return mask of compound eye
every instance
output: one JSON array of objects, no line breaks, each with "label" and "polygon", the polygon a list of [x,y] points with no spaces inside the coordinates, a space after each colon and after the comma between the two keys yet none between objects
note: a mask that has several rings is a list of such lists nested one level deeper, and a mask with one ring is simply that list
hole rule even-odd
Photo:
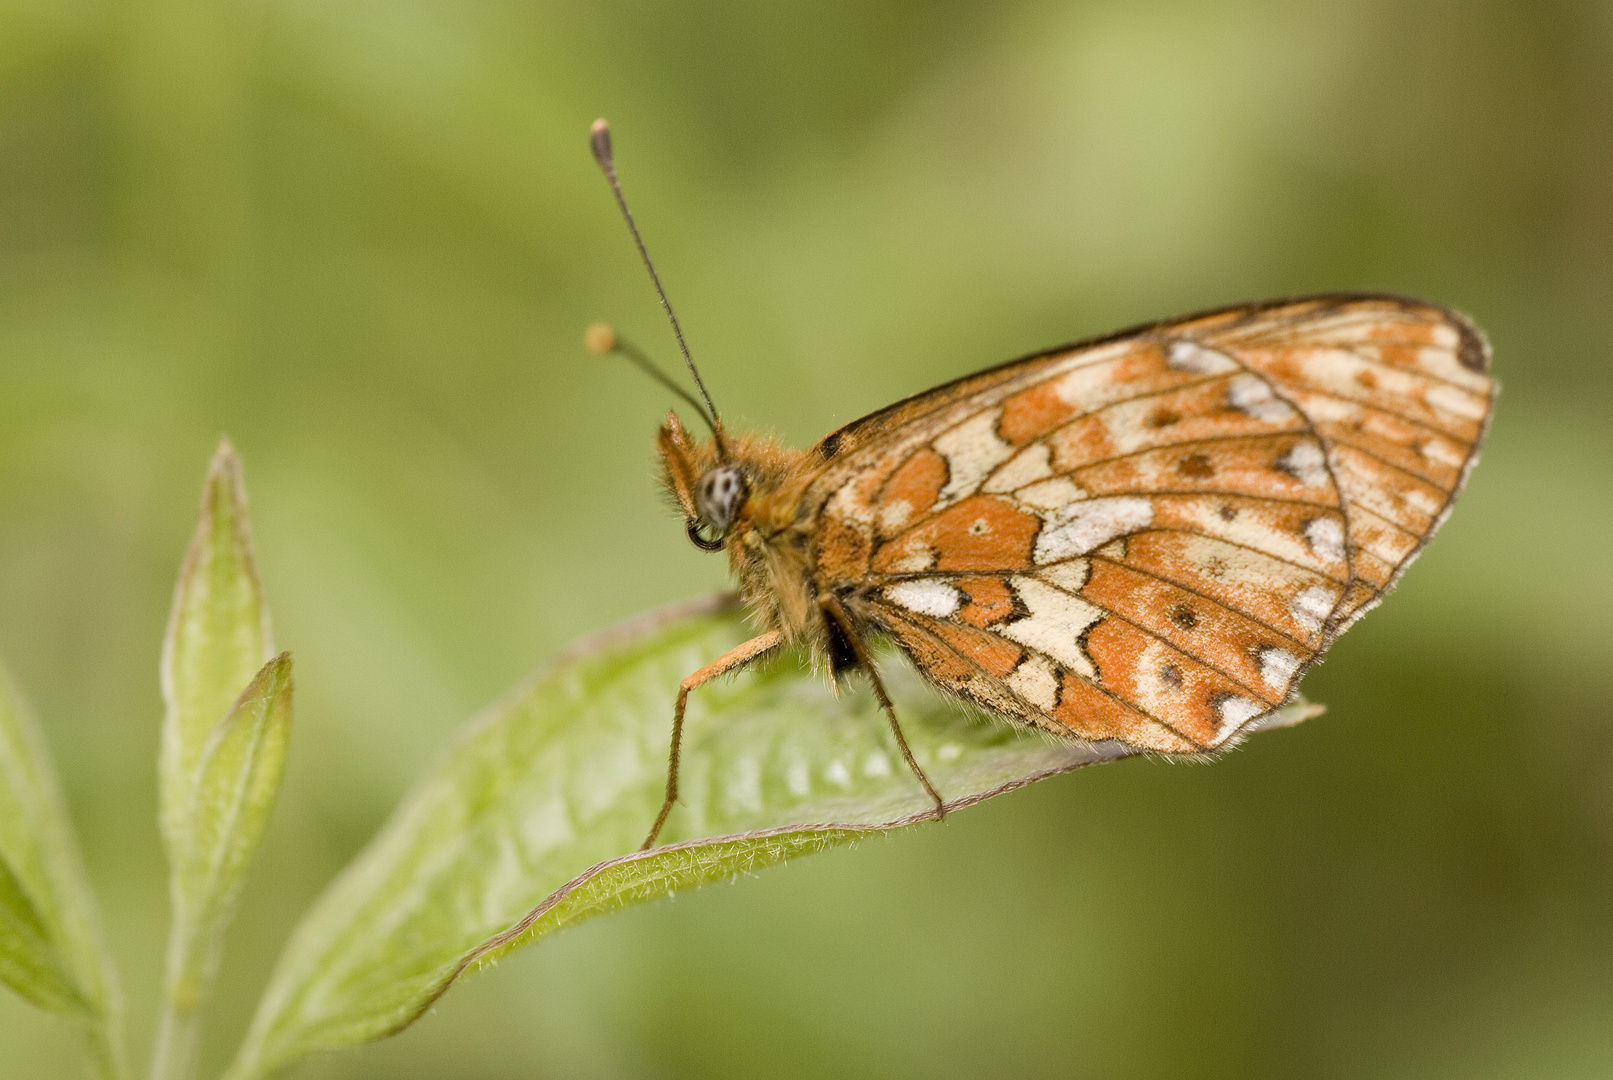
[{"label": "compound eye", "polygon": [[744,474],[735,466],[725,465],[710,470],[703,475],[696,486],[695,499],[701,522],[719,534],[725,533],[733,523],[748,493]]},{"label": "compound eye", "polygon": [[723,541],[720,535],[714,538],[709,538],[703,535],[701,522],[697,520],[689,520],[686,526],[687,535],[694,546],[705,552],[716,552],[723,549]]}]

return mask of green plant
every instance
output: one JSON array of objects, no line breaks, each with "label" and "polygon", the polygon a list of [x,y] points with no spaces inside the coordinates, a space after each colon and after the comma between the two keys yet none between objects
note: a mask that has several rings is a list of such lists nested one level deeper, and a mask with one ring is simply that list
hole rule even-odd
[{"label": "green plant", "polygon": [[[571,922],[927,819],[930,804],[897,756],[869,694],[836,697],[794,657],[699,693],[689,708],[680,804],[655,851],[633,851],[660,803],[671,702],[680,678],[743,640],[745,623],[732,601],[719,597],[657,612],[579,645],[472,720],[399,805],[391,820],[305,916],[281,957],[227,1078],[256,1080],[312,1052],[364,1043],[404,1029],[460,976]],[[197,528],[181,571],[161,662],[165,714],[159,759],[160,823],[169,859],[173,911],[163,1005],[151,1071],[153,1080],[193,1077],[204,1008],[219,965],[222,938],[270,813],[290,733],[293,683],[290,654],[273,655],[266,602],[255,571],[240,462],[224,442],[207,473]],[[0,977],[28,1001],[83,1024],[100,1077],[128,1076],[116,982],[43,740],[16,690],[0,677]],[[1118,752],[1059,743],[961,714],[903,664],[890,663],[888,679],[915,754],[956,809],[1057,773],[1120,756]],[[1296,701],[1263,726],[1294,723],[1320,710]]]}]

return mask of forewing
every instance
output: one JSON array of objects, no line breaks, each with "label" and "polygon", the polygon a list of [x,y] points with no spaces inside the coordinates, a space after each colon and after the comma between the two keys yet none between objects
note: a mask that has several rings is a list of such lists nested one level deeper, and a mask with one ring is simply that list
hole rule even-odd
[{"label": "forewing", "polygon": [[819,587],[843,593],[855,611],[891,632],[932,680],[987,707],[1062,734],[1178,753],[1212,749],[1290,696],[1305,666],[1350,622],[1376,603],[1438,527],[1475,459],[1494,395],[1483,338],[1460,316],[1420,302],[1385,296],[1333,296],[1246,306],[1184,318],[1034,357],[938,389],[849,426],[819,445],[824,468],[803,506],[818,515],[814,555]]}]

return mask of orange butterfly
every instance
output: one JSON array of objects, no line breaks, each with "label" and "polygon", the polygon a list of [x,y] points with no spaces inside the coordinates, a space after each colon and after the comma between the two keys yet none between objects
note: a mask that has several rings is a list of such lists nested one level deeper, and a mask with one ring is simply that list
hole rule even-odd
[{"label": "orange butterfly", "polygon": [[[927,391],[842,427],[805,452],[724,431],[690,361],[712,438],[696,442],[670,413],[658,437],[664,483],[685,515],[690,540],[706,551],[726,550],[741,592],[766,631],[682,681],[675,708],[666,800],[644,846],[651,847],[675,801],[683,712],[692,689],[792,643],[804,643],[827,671],[865,670],[908,764],[942,816],[946,806],[910,752],[867,645],[874,634],[892,637],[932,683],[968,702],[1053,735],[1175,755],[1204,755],[1229,746],[1242,730],[1291,698],[1303,673],[1344,629],[1380,601],[1444,520],[1477,458],[1495,395],[1486,340],[1465,317],[1433,304],[1386,294],[1338,294],[1251,303],[1159,322],[1012,361]],[[593,147],[643,252],[616,180],[604,121],[594,125]],[[592,328],[590,347],[645,359],[601,327]]]}]

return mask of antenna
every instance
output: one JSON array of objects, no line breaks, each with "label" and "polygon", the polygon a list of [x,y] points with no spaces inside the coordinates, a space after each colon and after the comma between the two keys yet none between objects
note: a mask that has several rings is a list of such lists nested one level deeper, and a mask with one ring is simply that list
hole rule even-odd
[{"label": "antenna", "polygon": [[[726,459],[727,455],[715,407],[704,385],[686,342],[681,328],[628,206],[617,178],[608,123],[602,118],[595,121],[591,127],[590,140],[593,154],[610,186],[670,322],[678,344],[692,377],[706,408],[701,414],[712,430],[720,458]],[[647,358],[617,339],[612,344],[661,381],[671,386],[670,380],[650,363]],[[690,396],[679,389],[679,394],[688,401]]]},{"label": "antenna", "polygon": [[601,321],[589,324],[583,336],[584,347],[589,351],[601,356],[613,353],[621,353],[653,379],[690,405],[705,422],[715,430],[715,423],[703,404],[678,385],[666,374],[638,347],[618,334],[614,327],[607,323]]}]

